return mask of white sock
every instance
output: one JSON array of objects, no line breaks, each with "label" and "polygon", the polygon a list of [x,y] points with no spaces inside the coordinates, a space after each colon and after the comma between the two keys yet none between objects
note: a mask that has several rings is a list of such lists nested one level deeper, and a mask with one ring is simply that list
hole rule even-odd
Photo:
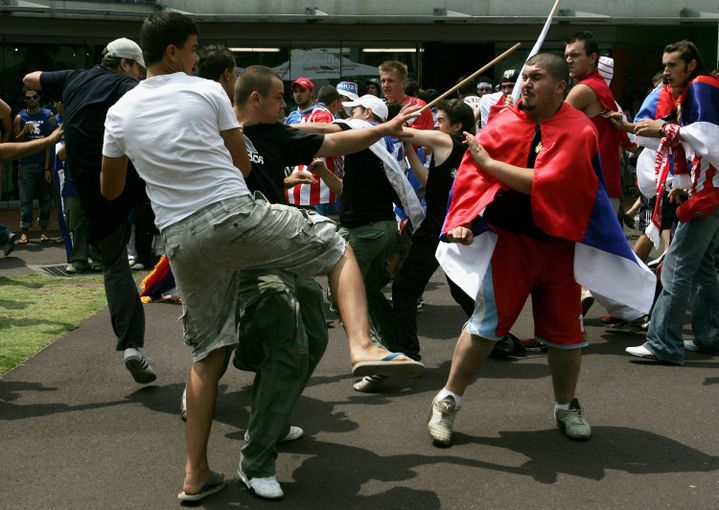
[{"label": "white sock", "polygon": [[443,388],[438,394],[436,398],[439,401],[447,397],[447,396],[451,396],[454,399],[458,410],[461,406],[462,397],[450,391],[445,388]]},{"label": "white sock", "polygon": [[554,409],[555,411],[562,410],[569,410],[571,402],[569,403],[561,404],[557,402],[556,401],[554,405]]}]

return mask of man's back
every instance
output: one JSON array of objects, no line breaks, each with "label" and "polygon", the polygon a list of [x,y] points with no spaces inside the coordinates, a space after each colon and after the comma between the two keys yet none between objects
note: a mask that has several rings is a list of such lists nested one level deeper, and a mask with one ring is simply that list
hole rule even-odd
[{"label": "man's back", "polygon": [[106,123],[104,154],[111,157],[127,155],[147,185],[147,193],[153,204],[158,227],[162,228],[191,214],[202,207],[228,197],[246,194],[247,189],[239,169],[235,166],[219,132],[239,127],[227,96],[218,83],[180,73],[175,73],[147,79],[117,102],[108,112]]},{"label": "man's back", "polygon": [[100,66],[96,66],[88,70],[71,70],[48,72],[43,72],[40,79],[43,90],[47,90],[50,94],[61,98],[65,106],[63,117],[68,164],[72,171],[79,174],[91,169],[93,180],[97,175],[101,164],[104,123],[107,111],[122,95],[136,86],[138,82],[127,75],[113,72]]}]

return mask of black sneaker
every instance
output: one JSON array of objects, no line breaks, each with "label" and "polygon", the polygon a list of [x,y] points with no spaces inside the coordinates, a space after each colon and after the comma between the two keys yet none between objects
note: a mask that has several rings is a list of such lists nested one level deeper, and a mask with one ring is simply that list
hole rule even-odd
[{"label": "black sneaker", "polygon": [[17,238],[16,234],[12,233],[11,233],[8,238],[7,244],[5,246],[3,251],[5,256],[7,257],[15,248]]},{"label": "black sneaker", "polygon": [[151,367],[147,358],[141,350],[136,348],[129,348],[124,350],[124,353],[123,357],[126,368],[129,370],[136,382],[143,384],[146,384],[152,382],[156,379],[156,375]]}]

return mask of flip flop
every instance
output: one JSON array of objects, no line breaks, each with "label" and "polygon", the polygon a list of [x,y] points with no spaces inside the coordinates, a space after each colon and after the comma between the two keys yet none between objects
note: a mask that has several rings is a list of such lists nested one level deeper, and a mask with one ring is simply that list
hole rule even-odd
[{"label": "flip flop", "polygon": [[22,234],[20,238],[17,240],[17,244],[26,244],[29,242],[29,238],[26,235]]},{"label": "flip flop", "polygon": [[424,365],[417,361],[411,359],[394,361],[396,357],[407,356],[399,351],[388,355],[380,360],[359,362],[354,365],[352,369],[353,376],[357,377],[361,377],[369,375],[380,375],[396,377],[411,378],[421,377],[424,371]]},{"label": "flip flop", "polygon": [[185,502],[195,502],[220,491],[225,488],[226,482],[223,475],[219,472],[213,471],[209,479],[198,492],[189,494],[183,491],[178,494],[178,500]]},{"label": "flip flop", "polygon": [[41,234],[40,238],[40,242],[42,243],[47,242],[50,240],[48,236],[44,234]]}]

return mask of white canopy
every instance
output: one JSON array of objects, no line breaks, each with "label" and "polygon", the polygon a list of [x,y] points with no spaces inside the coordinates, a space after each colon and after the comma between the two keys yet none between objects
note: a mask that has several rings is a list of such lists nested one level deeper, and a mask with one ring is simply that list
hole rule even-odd
[{"label": "white canopy", "polygon": [[378,76],[379,72],[376,67],[354,62],[346,57],[340,57],[332,53],[321,50],[298,50],[292,50],[291,59],[271,69],[281,76],[284,81],[292,81],[300,77],[306,77],[310,79],[338,79],[353,76]]}]

